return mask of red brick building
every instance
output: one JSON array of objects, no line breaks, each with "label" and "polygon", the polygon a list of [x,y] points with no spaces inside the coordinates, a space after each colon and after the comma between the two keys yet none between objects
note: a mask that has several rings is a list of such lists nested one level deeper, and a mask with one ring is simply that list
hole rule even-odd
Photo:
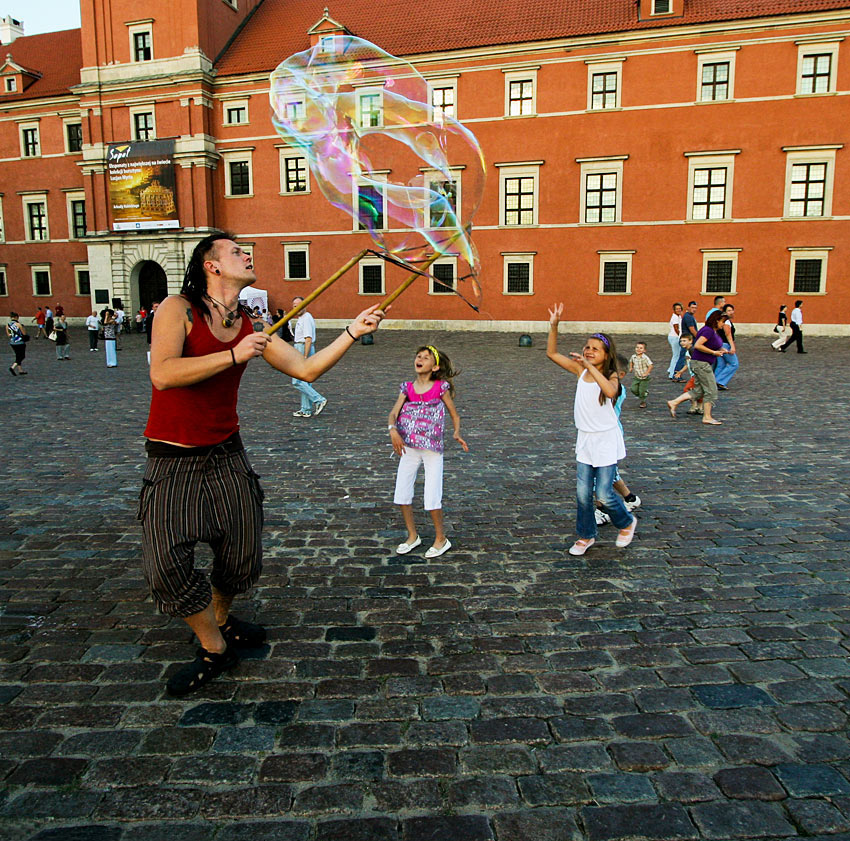
[{"label": "red brick building", "polygon": [[[396,302],[392,316],[407,321],[446,321],[487,329],[543,320],[552,301],[565,300],[570,321],[595,324],[666,322],[672,300],[708,300],[724,291],[736,305],[740,322],[772,324],[779,304],[805,298],[807,332],[841,332],[850,315],[848,114],[850,62],[841,56],[850,27],[850,1],[826,0],[618,0],[508,3],[495,0],[461,0],[449,7],[427,0],[415,5],[389,0],[379,7],[357,0],[298,0],[94,0],[83,7],[82,29],[13,40],[0,78],[0,306],[28,314],[44,302],[60,301],[72,315],[84,316],[95,302],[120,296],[128,309],[179,288],[187,253],[202,234],[215,227],[236,230],[253,248],[259,281],[276,307],[311,289],[371,241],[315,187],[303,159],[272,130],[269,106],[269,73],[286,57],[344,30],[409,59],[429,83],[433,107],[451,112],[474,132],[483,146],[489,176],[473,234],[482,262],[483,303],[480,315],[422,280]],[[116,231],[109,201],[108,144],[173,137],[177,228]],[[340,319],[392,289],[405,275],[398,269],[369,258],[316,302],[318,317]],[[465,270],[448,259],[436,270],[447,283]]]}]

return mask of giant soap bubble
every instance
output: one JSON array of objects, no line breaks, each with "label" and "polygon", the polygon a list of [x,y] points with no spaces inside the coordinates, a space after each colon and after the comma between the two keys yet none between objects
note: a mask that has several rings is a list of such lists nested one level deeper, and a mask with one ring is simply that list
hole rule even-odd
[{"label": "giant soap bubble", "polygon": [[480,262],[470,236],[471,220],[482,199],[486,168],[478,140],[445,108],[433,107],[428,83],[410,63],[391,55],[364,39],[341,34],[326,37],[311,49],[295,54],[280,64],[271,75],[270,96],[274,126],[281,137],[304,152],[316,183],[329,201],[352,216],[357,227],[368,232],[386,256],[414,265],[436,255],[458,256],[468,264],[474,299],[481,298],[476,278]]}]

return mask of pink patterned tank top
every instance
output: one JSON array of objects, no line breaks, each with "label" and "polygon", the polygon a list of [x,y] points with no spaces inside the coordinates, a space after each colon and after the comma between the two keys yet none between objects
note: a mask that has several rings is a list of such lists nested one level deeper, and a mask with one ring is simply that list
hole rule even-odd
[{"label": "pink patterned tank top", "polygon": [[396,425],[406,446],[418,449],[426,449],[443,453],[443,433],[445,410],[442,395],[449,390],[450,386],[448,382],[438,379],[429,390],[421,394],[415,391],[413,382],[403,382],[399,389],[407,398],[399,413]]}]

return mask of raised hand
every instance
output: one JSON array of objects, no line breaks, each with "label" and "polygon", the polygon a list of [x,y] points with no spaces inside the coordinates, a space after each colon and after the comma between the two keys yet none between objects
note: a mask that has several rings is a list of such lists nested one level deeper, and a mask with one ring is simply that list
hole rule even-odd
[{"label": "raised hand", "polygon": [[548,310],[550,318],[549,320],[550,326],[557,326],[562,318],[564,306],[562,302],[558,304],[553,304],[553,308]]},{"label": "raised hand", "polygon": [[359,314],[349,329],[358,338],[363,335],[375,332],[378,328],[382,320],[385,316],[385,312],[379,308],[379,305],[374,305]]}]

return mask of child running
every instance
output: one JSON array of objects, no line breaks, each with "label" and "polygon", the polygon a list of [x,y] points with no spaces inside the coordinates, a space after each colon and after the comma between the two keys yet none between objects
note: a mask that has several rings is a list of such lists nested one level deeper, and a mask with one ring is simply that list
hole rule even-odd
[{"label": "child running", "polygon": [[613,485],[617,464],[626,454],[623,437],[613,408],[620,389],[616,351],[613,340],[603,333],[596,333],[587,339],[582,354],[572,353],[568,357],[557,352],[558,326],[563,313],[563,304],[557,304],[549,311],[550,325],[547,347],[547,358],[578,377],[574,408],[574,417],[577,430],[576,448],[577,472],[576,485],[578,538],[568,551],[573,555],[582,555],[595,543],[597,528],[594,512],[594,491],[619,532],[615,542],[618,547],[626,547],[632,542],[638,519],[628,512],[622,499],[614,490]]},{"label": "child running", "polygon": [[445,410],[449,412],[454,428],[453,437],[468,453],[468,445],[460,436],[460,420],[452,398],[454,391],[452,380],[456,373],[447,355],[430,345],[420,347],[416,353],[414,364],[417,379],[401,384],[399,396],[389,416],[389,432],[394,451],[400,458],[395,486],[394,503],[400,507],[408,533],[406,540],[396,548],[397,555],[407,554],[421,544],[421,538],[418,534],[412,508],[414,485],[420,464],[425,464],[424,508],[431,514],[435,529],[435,542],[425,553],[426,558],[440,557],[452,547],[444,532],[441,506],[443,469],[443,433]]},{"label": "child running", "polygon": [[646,408],[650,376],[653,366],[652,361],[646,353],[646,343],[641,341],[636,343],[635,352],[629,360],[628,371],[634,373],[634,378],[631,389],[632,393],[639,399],[639,408]]}]

